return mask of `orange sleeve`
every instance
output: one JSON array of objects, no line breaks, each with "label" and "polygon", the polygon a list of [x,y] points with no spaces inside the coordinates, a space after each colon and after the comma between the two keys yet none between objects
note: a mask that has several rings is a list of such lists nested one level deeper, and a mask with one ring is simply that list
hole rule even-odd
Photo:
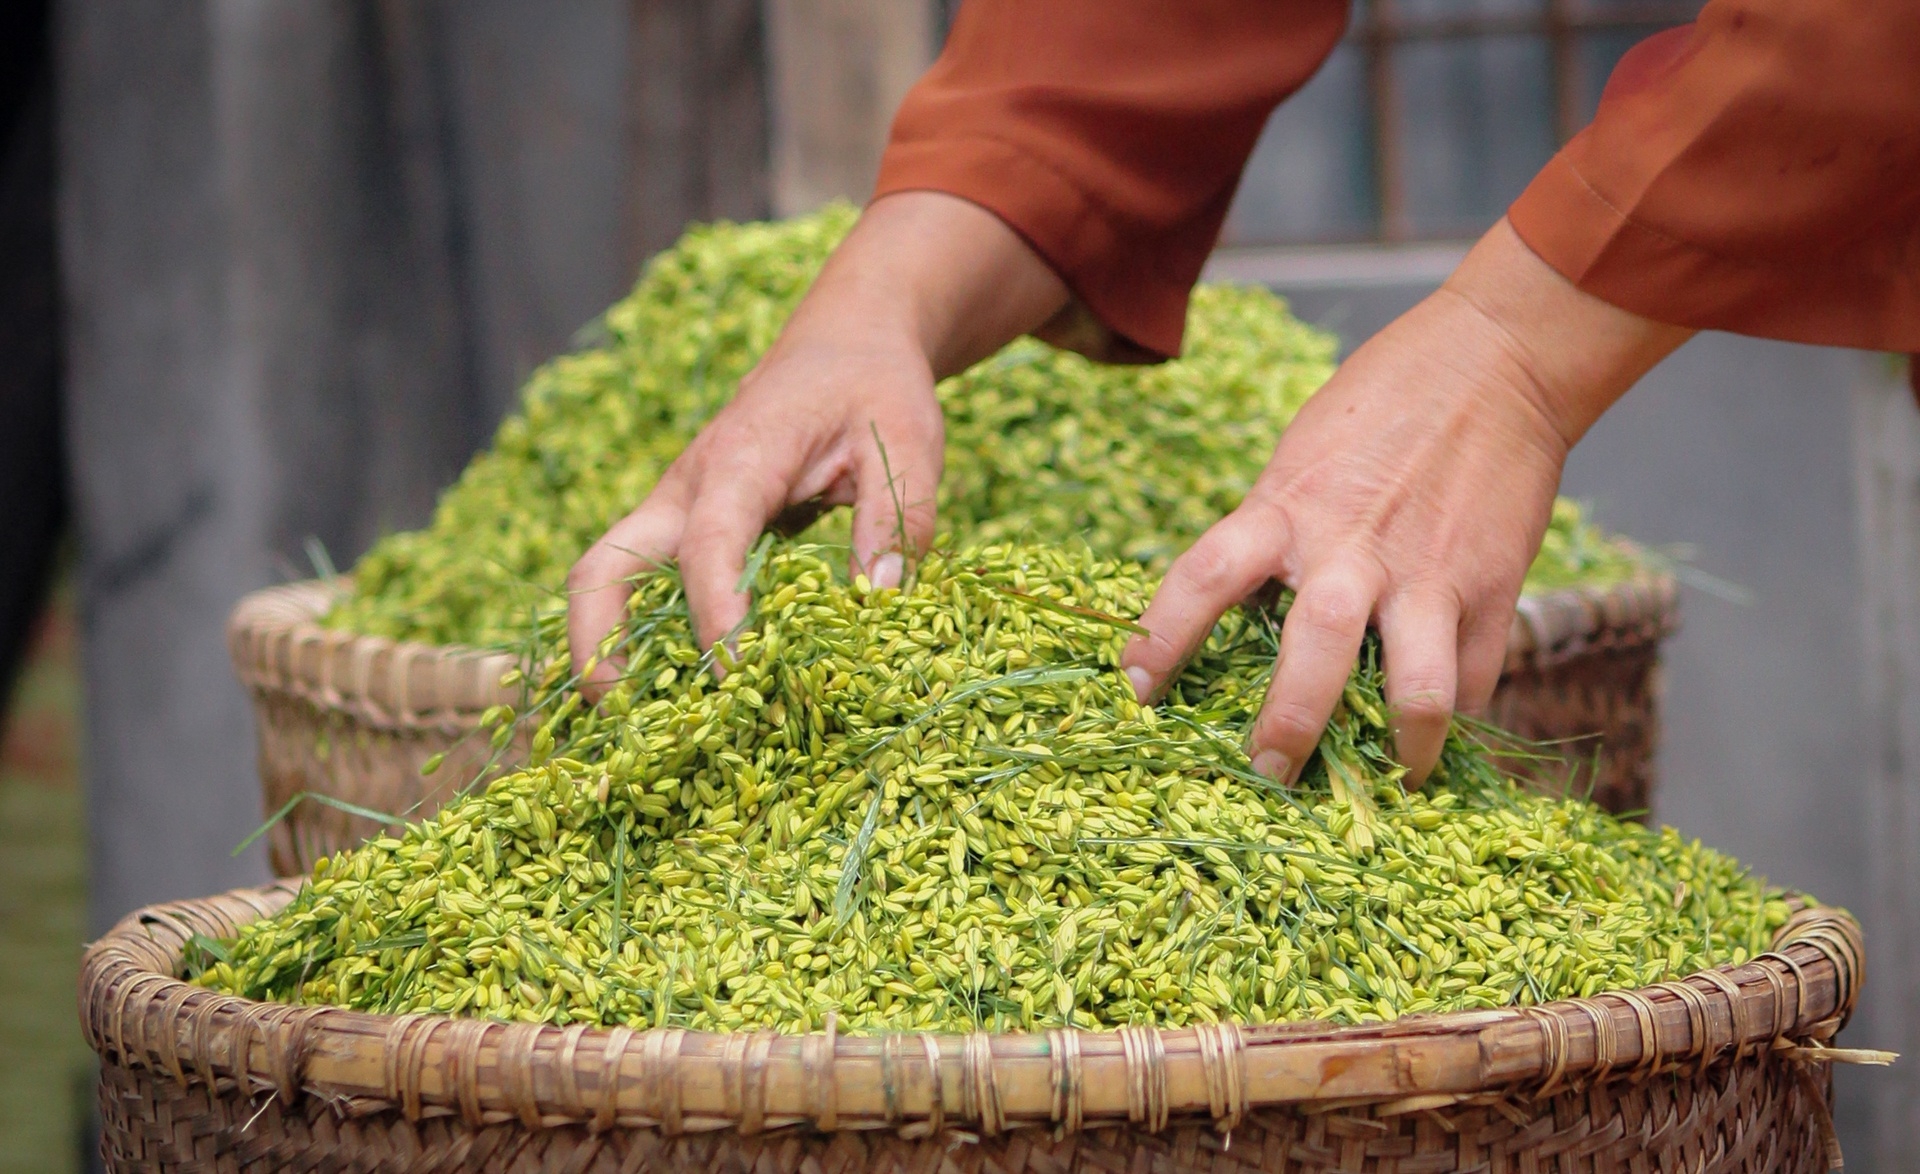
[{"label": "orange sleeve", "polygon": [[966,0],[939,59],[908,95],[895,119],[876,187],[876,196],[918,188],[945,191],[984,206],[1014,228],[1055,268],[1085,307],[1117,337],[1103,357],[1166,357],[1179,352],[1189,291],[1216,241],[1243,167],[1272,108],[1309,78],[1344,32],[1347,0]]},{"label": "orange sleeve", "polygon": [[1569,279],[1608,302],[1658,321],[1813,343],[1907,351],[1920,350],[1920,4],[1910,0],[1710,0],[1694,24],[1654,36],[1628,53],[1612,76],[1593,122],[1555,157],[1509,210],[1510,221],[1529,246]]}]

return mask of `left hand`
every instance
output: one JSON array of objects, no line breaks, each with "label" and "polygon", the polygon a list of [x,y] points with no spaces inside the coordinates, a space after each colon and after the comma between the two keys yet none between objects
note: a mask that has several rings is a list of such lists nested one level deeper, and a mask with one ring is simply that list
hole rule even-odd
[{"label": "left hand", "polygon": [[603,638],[624,620],[633,575],[677,561],[698,641],[705,648],[725,638],[749,612],[739,581],[753,542],[786,508],[852,504],[851,574],[867,574],[876,585],[897,586],[907,560],[934,538],[934,502],[944,457],[944,424],[934,384],[985,357],[1021,333],[1072,321],[1066,284],[1017,232],[987,209],[940,191],[908,191],[876,199],[833,253],[772,346],[741,383],[735,398],[706,425],[643,501],[578,559],[568,575],[568,631],[574,670],[592,699],[617,678],[617,668],[595,657]]},{"label": "left hand", "polygon": [[1498,680],[1515,602],[1544,532],[1567,452],[1599,414],[1692,332],[1637,317],[1581,292],[1535,256],[1503,221],[1480,242],[1448,283],[1355,352],[1297,415],[1247,499],[1174,562],[1121,660],[1142,700],[1157,699],[1223,613],[1273,579],[1296,589],[1272,683],[1249,740],[1255,770],[1290,784],[1297,778],[1339,700],[1369,623],[1380,631],[1396,756],[1418,785],[1437,762],[1454,708],[1484,708]]}]

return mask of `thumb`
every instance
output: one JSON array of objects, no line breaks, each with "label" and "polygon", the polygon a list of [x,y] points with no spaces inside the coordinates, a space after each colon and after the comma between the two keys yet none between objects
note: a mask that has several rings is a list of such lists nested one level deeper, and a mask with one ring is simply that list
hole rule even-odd
[{"label": "thumb", "polygon": [[904,440],[889,438],[875,428],[857,465],[852,528],[852,571],[866,574],[875,587],[898,587],[903,580],[906,560],[920,556],[931,545],[935,532],[937,491],[945,456],[936,436],[931,442],[917,437]]}]

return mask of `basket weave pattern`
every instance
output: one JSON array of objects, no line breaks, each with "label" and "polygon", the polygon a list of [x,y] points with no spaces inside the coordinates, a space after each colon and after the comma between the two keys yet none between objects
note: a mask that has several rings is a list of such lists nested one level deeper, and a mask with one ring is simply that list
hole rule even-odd
[{"label": "basket weave pattern", "polygon": [[[334,588],[307,581],[253,593],[240,603],[229,622],[229,646],[236,672],[254,700],[266,811],[273,812],[303,792],[327,795],[368,809],[413,819],[424,817],[493,762],[486,739],[475,733],[480,713],[495,703],[520,704],[519,692],[497,683],[516,662],[503,654],[358,636],[320,627]],[[1600,742],[1599,775],[1575,780],[1598,802],[1617,813],[1649,808],[1657,721],[1656,679],[1659,642],[1674,628],[1675,586],[1669,577],[1651,577],[1601,589],[1584,589],[1522,599],[1510,636],[1507,658],[1491,715],[1495,723],[1533,740],[1556,743],[1574,768],[1585,767]],[[269,838],[271,863],[278,876],[305,876],[318,859],[379,832],[376,822],[319,804],[303,802],[276,825]],[[1521,761],[1510,764],[1549,787],[1563,784],[1566,770],[1557,762]],[[438,752],[448,755],[439,772],[423,779],[419,768]],[[525,759],[521,744],[499,757],[502,763]]]},{"label": "basket weave pattern", "polygon": [[261,1004],[208,992],[170,977],[190,934],[224,935],[281,905],[294,890],[283,886],[139,911],[89,950],[82,967],[82,1023],[103,1064],[100,1095],[105,1160],[110,1171],[722,1171],[761,1174],[1031,1174],[1261,1171],[1265,1174],[1433,1174],[1450,1170],[1744,1174],[1825,1170],[1834,1158],[1827,1072],[1818,1052],[1850,1015],[1863,965],[1857,926],[1833,910],[1803,909],[1768,953],[1747,964],[1645,989],[1534,1008],[1408,1018],[1396,1024],[1341,1028],[1324,1024],[1014,1035],[837,1037],[585,1029]]},{"label": "basket weave pattern", "polygon": [[1523,598],[1517,608],[1502,676],[1488,715],[1493,724],[1533,741],[1547,743],[1566,762],[1519,762],[1511,765],[1546,785],[1569,782],[1607,810],[1620,814],[1651,809],[1658,735],[1660,643],[1676,629],[1677,585],[1669,575],[1627,581],[1606,589],[1583,589]]},{"label": "basket weave pattern", "polygon": [[[517,663],[505,654],[356,635],[323,628],[317,622],[333,604],[334,587],[314,580],[260,591],[243,598],[228,622],[229,649],[237,675],[254,702],[264,803],[269,814],[306,792],[411,820],[427,817],[464,785],[489,772],[495,762],[524,761],[525,744],[511,747],[496,759],[478,725],[481,713],[496,703],[518,704],[519,692],[501,687],[498,680]],[[270,830],[269,857],[276,876],[305,875],[318,859],[377,834],[379,823],[321,803],[302,803]],[[422,776],[421,769],[436,753],[447,756],[434,776]]]}]

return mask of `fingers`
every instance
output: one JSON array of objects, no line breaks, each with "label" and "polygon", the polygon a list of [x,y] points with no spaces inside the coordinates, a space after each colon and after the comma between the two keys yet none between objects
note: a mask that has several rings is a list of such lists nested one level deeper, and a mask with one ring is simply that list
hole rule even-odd
[{"label": "fingers", "polygon": [[935,497],[944,459],[941,446],[904,437],[889,443],[876,434],[863,447],[857,464],[852,534],[852,572],[866,574],[874,587],[899,587],[904,573],[905,556],[918,556],[932,544],[936,522]]},{"label": "fingers", "polygon": [[[1313,751],[1348,682],[1370,619],[1388,584],[1384,569],[1365,560],[1351,561],[1314,570],[1302,584],[1281,631],[1281,649],[1267,697],[1249,738],[1249,751],[1258,772],[1291,784]],[[1432,592],[1382,604],[1378,620],[1385,660],[1386,692],[1395,756],[1407,768],[1410,785],[1423,783],[1440,758],[1458,696],[1484,703],[1497,679],[1505,641],[1503,628],[1490,656],[1485,647],[1464,643],[1460,607],[1450,596]],[[1142,702],[1158,699],[1224,613],[1271,580],[1279,566],[1273,553],[1286,538],[1284,523],[1273,510],[1259,513],[1243,508],[1214,527],[1174,563],[1140,623],[1148,632],[1131,640],[1120,660]]]},{"label": "fingers", "polygon": [[1407,784],[1422,785],[1440,758],[1455,705],[1458,679],[1459,608],[1445,596],[1403,597],[1381,608],[1379,625],[1384,661],[1386,699],[1396,761],[1408,769]]},{"label": "fingers", "polygon": [[1217,619],[1273,576],[1271,552],[1278,548],[1282,537],[1271,519],[1237,510],[1211,528],[1173,563],[1140,622],[1147,633],[1135,636],[1124,649],[1120,662],[1141,701],[1157,700],[1213,628]]},{"label": "fingers", "polygon": [[763,466],[738,463],[705,478],[687,514],[686,529],[679,547],[679,566],[699,644],[706,648],[728,637],[746,615],[750,597],[738,588],[749,550],[771,520],[785,507],[789,478]]},{"label": "fingers", "polygon": [[[943,458],[937,403],[931,405],[932,427],[894,426],[904,437],[885,463],[871,434],[859,441],[825,442],[804,436],[769,445],[754,427],[704,433],[672,468],[642,506],[618,523],[577,562],[571,572],[568,629],[576,673],[583,670],[605,636],[623,621],[633,576],[673,560],[678,564],[698,642],[707,648],[731,635],[746,615],[750,599],[739,583],[750,549],[769,525],[802,527],[830,504],[856,503],[856,551],[881,585],[900,583],[902,558],[876,553],[900,548],[902,534],[915,552],[930,544],[934,524],[933,501]],[[595,698],[617,678],[616,665],[596,665],[583,682],[584,691]],[[887,468],[904,457],[889,487]]]},{"label": "fingers", "polygon": [[1281,630],[1281,649],[1267,697],[1253,727],[1249,750],[1255,771],[1291,785],[1314,748],[1351,674],[1381,582],[1377,573],[1353,568],[1327,568],[1302,584]]},{"label": "fingers", "polygon": [[[568,636],[574,673],[581,673],[604,638],[623,623],[633,577],[673,559],[686,521],[686,480],[671,470],[641,506],[615,524],[577,560],[568,573]],[[582,682],[583,691],[594,698],[618,677],[613,665],[601,663]]]},{"label": "fingers", "polygon": [[1513,619],[1514,608],[1510,603],[1502,608],[1489,608],[1470,614],[1463,624],[1460,642],[1457,707],[1462,712],[1484,716],[1504,668],[1509,634]]}]

